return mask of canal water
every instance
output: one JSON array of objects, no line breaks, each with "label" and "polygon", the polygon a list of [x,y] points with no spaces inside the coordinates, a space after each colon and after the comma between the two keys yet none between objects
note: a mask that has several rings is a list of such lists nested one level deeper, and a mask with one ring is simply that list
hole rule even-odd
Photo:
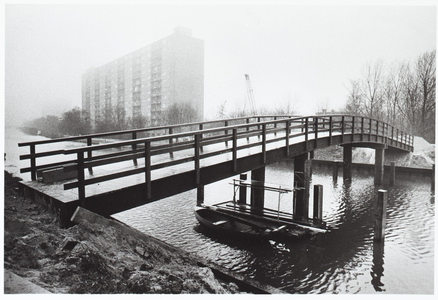
[{"label": "canal water", "polygon": [[[360,293],[365,294],[434,294],[434,267],[435,201],[430,192],[430,177],[408,176],[398,179],[395,186],[387,187],[388,197],[386,236],[383,243],[373,243],[373,224],[378,189],[374,186],[372,174],[364,172],[354,172],[351,187],[344,186],[340,177],[337,184],[332,182],[331,171],[315,168],[311,184],[322,184],[324,188],[324,220],[333,228],[330,232],[318,235],[314,238],[288,244],[270,242],[265,244],[249,243],[209,234],[197,223],[193,211],[196,201],[196,190],[190,191],[114,215],[118,219],[139,230],[180,248],[210,260],[232,270],[290,293],[305,294],[335,293],[346,294]],[[7,130],[5,148],[6,155],[5,168],[17,174],[19,163],[17,142],[37,139],[14,130]],[[271,165],[266,167],[266,181],[287,188],[292,186],[293,176],[293,162],[289,161]],[[205,204],[211,204],[231,200],[233,196],[231,178],[205,186]],[[278,194],[266,192],[265,206],[277,210]],[[280,198],[280,209],[291,213],[292,195],[286,194]]]}]

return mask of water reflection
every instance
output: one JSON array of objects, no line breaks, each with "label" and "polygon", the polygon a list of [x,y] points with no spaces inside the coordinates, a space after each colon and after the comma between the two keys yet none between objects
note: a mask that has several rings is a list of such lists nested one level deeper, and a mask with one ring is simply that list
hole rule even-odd
[{"label": "water reflection", "polygon": [[371,282],[375,290],[375,291],[380,292],[385,291],[383,288],[384,285],[381,280],[382,280],[384,268],[383,266],[384,264],[384,239],[380,240],[382,241],[374,241],[373,246],[373,265],[372,270],[370,273],[372,278]]},{"label": "water reflection", "polygon": [[[434,202],[430,201],[430,185],[428,181],[412,180],[399,181],[397,185],[388,190],[388,202],[386,240],[379,245],[373,242],[373,224],[377,193],[372,177],[353,172],[352,185],[334,184],[331,172],[324,172],[314,169],[313,184],[322,184],[324,188],[324,201],[323,218],[335,229],[325,234],[319,234],[313,238],[293,243],[278,243],[252,244],[211,236],[200,228],[193,214],[196,193],[192,191],[147,205],[118,215],[117,217],[135,227],[177,246],[211,260],[227,268],[292,293],[374,293],[378,292],[397,293],[433,293],[434,209]],[[205,197],[207,204],[217,203],[228,199],[223,197],[232,197],[232,186],[228,184],[230,179],[205,186]],[[269,166],[266,170],[266,180],[286,186],[293,181],[292,167],[288,163]],[[290,212],[292,205],[292,197],[282,199],[281,209]],[[278,199],[267,194],[265,205],[276,208]],[[179,218],[175,220],[175,210],[177,206]],[[383,268],[385,268],[385,284],[383,285]],[[421,277],[423,273],[432,275],[427,278]],[[385,256],[385,267],[383,262]]]}]

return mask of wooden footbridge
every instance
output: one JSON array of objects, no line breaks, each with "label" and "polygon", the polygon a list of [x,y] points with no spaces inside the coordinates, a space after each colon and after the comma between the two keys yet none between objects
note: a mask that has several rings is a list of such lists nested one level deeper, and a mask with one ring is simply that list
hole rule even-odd
[{"label": "wooden footbridge", "polygon": [[[116,213],[193,189],[197,189],[197,203],[203,203],[205,185],[240,174],[251,171],[251,179],[264,182],[265,165],[286,159],[294,159],[294,187],[299,187],[296,192],[297,203],[294,207],[294,218],[308,220],[308,185],[311,168],[307,167],[312,158],[315,149],[336,145],[344,146],[343,178],[347,182],[351,180],[352,147],[368,147],[376,149],[375,184],[382,184],[385,151],[413,151],[413,137],[402,131],[384,122],[364,117],[347,115],[319,115],[301,117],[283,116],[258,116],[148,128],[22,143],[18,145],[30,151],[19,158],[29,162],[28,166],[21,169],[22,173],[31,172],[31,181],[22,181],[21,186],[28,195],[44,203],[56,212],[61,225],[67,225],[75,209],[80,206],[105,216]],[[264,192],[254,192],[251,196],[251,205],[262,208],[264,204]],[[76,147],[71,148],[72,142],[78,142]]]}]

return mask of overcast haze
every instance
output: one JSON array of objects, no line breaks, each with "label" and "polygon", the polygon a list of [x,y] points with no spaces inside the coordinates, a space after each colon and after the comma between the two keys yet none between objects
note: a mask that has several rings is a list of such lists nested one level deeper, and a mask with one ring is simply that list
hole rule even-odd
[{"label": "overcast haze", "polygon": [[385,63],[413,60],[425,52],[434,50],[436,46],[436,6],[302,6],[288,5],[244,6],[211,5],[201,6],[189,5],[147,6],[99,5],[5,5],[5,102],[6,124],[10,125],[49,114],[60,115],[76,106],[81,106],[81,76],[88,68],[100,66],[169,35],[177,25],[191,28],[193,36],[205,40],[205,117],[211,119],[215,117],[214,110],[226,99],[228,110],[233,110],[245,100],[245,73],[250,75],[257,106],[280,106],[288,95],[299,100],[299,112],[312,113],[320,102],[329,100],[330,108],[337,109],[345,105],[349,80],[360,77],[365,64],[380,59]]}]

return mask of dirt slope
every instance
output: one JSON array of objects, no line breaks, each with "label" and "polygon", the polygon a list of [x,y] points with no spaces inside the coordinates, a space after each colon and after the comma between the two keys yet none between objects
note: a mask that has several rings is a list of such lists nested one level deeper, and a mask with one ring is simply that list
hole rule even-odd
[{"label": "dirt slope", "polygon": [[5,191],[4,268],[54,293],[221,293],[238,293],[239,289],[236,284],[222,282],[216,279],[210,268],[198,266],[195,261],[162,248],[158,244],[139,241],[132,237],[125,235],[113,228],[106,228],[93,224],[82,224],[66,229],[60,229],[54,216],[43,208],[18,194],[16,185],[17,179],[5,172]]}]

